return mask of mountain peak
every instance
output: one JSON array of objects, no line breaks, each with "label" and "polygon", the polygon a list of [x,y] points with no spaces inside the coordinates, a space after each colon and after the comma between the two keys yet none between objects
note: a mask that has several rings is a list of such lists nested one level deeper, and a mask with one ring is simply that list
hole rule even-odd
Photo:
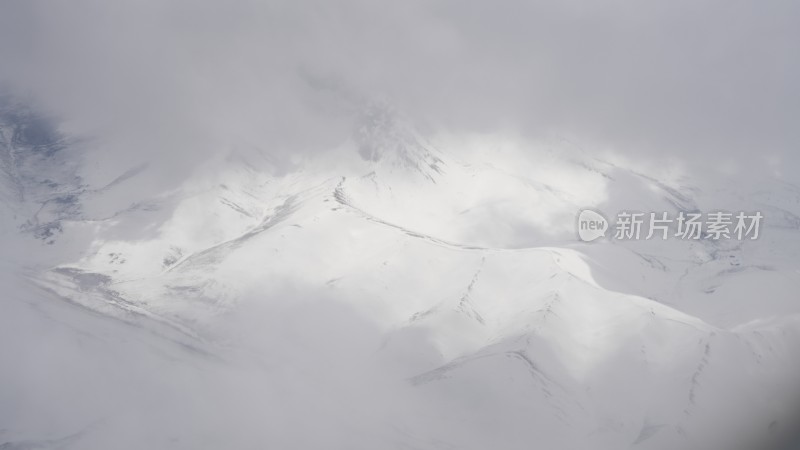
[{"label": "mountain peak", "polygon": [[367,106],[359,116],[353,138],[359,154],[364,160],[388,167],[390,171],[397,168],[408,169],[420,173],[431,181],[435,181],[436,176],[442,173],[444,163],[438,153],[409,123],[400,113],[386,103],[374,102]]}]

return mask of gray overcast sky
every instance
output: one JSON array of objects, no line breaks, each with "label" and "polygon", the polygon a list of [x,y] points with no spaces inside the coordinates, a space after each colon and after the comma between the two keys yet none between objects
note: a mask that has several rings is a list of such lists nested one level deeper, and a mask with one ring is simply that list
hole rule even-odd
[{"label": "gray overcast sky", "polygon": [[[147,148],[181,162],[187,152],[213,151],[235,138],[284,151],[305,151],[337,143],[348,127],[345,97],[361,96],[386,98],[417,122],[452,131],[514,131],[536,136],[554,133],[579,140],[585,148],[611,148],[634,157],[657,158],[665,155],[713,165],[720,159],[742,168],[765,167],[769,160],[788,177],[797,172],[800,105],[800,2],[791,1],[546,1],[420,1],[386,2],[360,1],[233,1],[77,0],[68,2],[12,1],[0,3],[0,77],[15,88],[33,92],[54,109],[117,137],[120,151]],[[346,96],[319,89],[319,85],[337,86]]]}]

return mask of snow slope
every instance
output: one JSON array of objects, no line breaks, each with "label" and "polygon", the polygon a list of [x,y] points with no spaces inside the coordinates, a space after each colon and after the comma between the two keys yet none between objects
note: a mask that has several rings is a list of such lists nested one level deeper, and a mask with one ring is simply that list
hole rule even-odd
[{"label": "snow slope", "polygon": [[[124,415],[108,412],[117,404],[103,401],[66,420],[62,411],[45,422],[25,418],[34,411],[28,393],[47,381],[32,382],[20,395],[21,416],[3,419],[5,448],[98,448],[133,416],[154,430],[152,442],[128,441],[156,448],[248,448],[266,445],[277,448],[554,449],[746,449],[778,434],[793,406],[799,363],[794,350],[800,341],[800,304],[795,295],[800,277],[796,256],[800,210],[800,188],[768,179],[755,192],[726,180],[703,180],[703,186],[592,158],[565,141],[546,142],[532,149],[480,139],[462,142],[446,138],[434,146],[392,111],[370,110],[351,140],[286,172],[259,149],[234,150],[200,168],[176,190],[122,204],[107,199],[131,198],[146,167],[134,167],[97,188],[82,181],[78,142],[69,141],[13,107],[4,113],[0,141],[6,240],[21,240],[22,276],[31,282],[16,295],[15,313],[35,317],[29,306],[63,317],[72,331],[107,339],[82,353],[81,359],[115,361],[114,348],[126,354],[120,379],[164,401],[136,402],[119,393],[118,401],[132,404]],[[575,214],[585,206],[605,211],[760,210],[768,217],[762,239],[753,242],[669,241],[578,243],[574,235]],[[211,392],[208,403],[197,404],[187,418],[148,416],[146,411],[162,408],[164,416],[185,414],[170,402],[187,402],[195,389]],[[135,373],[139,364],[155,371],[166,360],[163,382],[153,383],[150,369]],[[212,437],[188,425],[221,423]],[[223,420],[225,408],[240,409],[233,424]],[[308,420],[310,433],[287,433]],[[116,391],[114,386],[99,385],[96,392]]]}]

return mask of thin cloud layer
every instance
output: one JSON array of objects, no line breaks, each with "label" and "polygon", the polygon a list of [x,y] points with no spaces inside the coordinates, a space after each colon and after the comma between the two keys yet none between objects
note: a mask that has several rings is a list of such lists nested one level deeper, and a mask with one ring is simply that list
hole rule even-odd
[{"label": "thin cloud layer", "polygon": [[574,139],[590,150],[610,150],[632,158],[681,160],[731,171],[760,169],[789,178],[798,164],[794,155],[799,136],[793,120],[800,112],[800,57],[795,50],[800,9],[796,2],[617,2],[598,4],[583,2],[530,2],[416,1],[379,4],[363,1],[186,2],[81,0],[67,4],[35,1],[4,2],[0,9],[0,77],[16,89],[27,90],[87,132],[110,138],[104,150],[111,160],[132,152],[159,159],[171,174],[187,163],[239,143],[253,144],[283,156],[329,148],[342,141],[350,131],[358,98],[385,98],[419,124],[455,133],[511,131],[533,137],[557,134]]}]

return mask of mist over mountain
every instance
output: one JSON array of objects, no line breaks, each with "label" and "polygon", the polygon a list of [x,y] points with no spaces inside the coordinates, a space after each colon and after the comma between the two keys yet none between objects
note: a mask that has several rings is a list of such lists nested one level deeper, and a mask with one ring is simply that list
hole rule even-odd
[{"label": "mist over mountain", "polygon": [[[232,2],[78,1],[62,4],[33,0],[0,4],[0,321],[0,449],[544,449],[787,450],[796,444],[800,406],[800,301],[800,182],[797,178],[798,12],[794,3],[686,2],[588,4],[584,2]],[[618,234],[625,213],[677,217],[731,214],[726,236],[714,236],[710,227],[690,238],[677,219],[654,237]],[[579,212],[589,209],[609,223],[605,235],[590,243],[579,236]],[[736,214],[764,219],[736,237]]]}]

